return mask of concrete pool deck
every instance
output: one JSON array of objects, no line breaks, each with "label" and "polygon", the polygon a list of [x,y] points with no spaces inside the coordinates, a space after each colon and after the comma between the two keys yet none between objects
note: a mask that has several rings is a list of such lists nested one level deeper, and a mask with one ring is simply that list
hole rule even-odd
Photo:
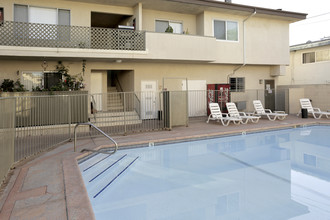
[{"label": "concrete pool deck", "polygon": [[[94,219],[94,215],[76,160],[88,154],[79,152],[84,148],[93,149],[102,146],[109,146],[110,142],[104,138],[88,138],[77,141],[77,152],[73,152],[73,142],[67,142],[49,151],[42,153],[35,157],[16,165],[14,169],[7,185],[1,194],[0,201],[0,220],[13,219]],[[258,124],[235,125],[231,123],[228,127],[223,126],[219,123],[212,121],[209,124],[205,123],[206,119],[191,120],[188,127],[176,127],[169,131],[161,131],[136,133],[125,136],[120,135],[112,136],[119,144],[119,149],[126,146],[146,145],[150,142],[166,142],[179,141],[185,139],[195,139],[246,132],[246,133],[272,129],[278,129],[305,125],[322,124],[330,124],[330,119],[323,118],[319,120],[312,118],[303,119],[293,115],[289,115],[284,121],[270,121],[267,119],[260,119]]]}]

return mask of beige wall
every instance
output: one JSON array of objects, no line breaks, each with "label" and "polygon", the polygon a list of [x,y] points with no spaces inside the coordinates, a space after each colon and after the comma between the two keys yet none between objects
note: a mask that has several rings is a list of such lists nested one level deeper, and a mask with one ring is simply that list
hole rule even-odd
[{"label": "beige wall", "polygon": [[[19,0],[15,1],[9,0],[3,0],[3,5],[5,9],[5,20],[13,20],[13,4],[26,4],[45,7],[49,7],[62,8],[71,10],[71,25],[90,26],[91,20],[91,12],[100,12],[131,15],[137,18],[137,25],[144,30],[153,32],[155,29],[155,19],[178,21],[182,22],[184,31],[189,30],[189,35],[170,34],[160,33],[147,33],[146,43],[147,47],[146,52],[126,51],[111,51],[93,50],[42,48],[0,47],[0,55],[15,56],[25,56],[64,57],[85,57],[124,59],[124,58],[139,59],[179,60],[184,61],[188,60],[193,61],[205,61],[226,64],[243,64],[243,20],[247,18],[247,15],[232,14],[216,12],[206,11],[198,15],[176,13],[143,9],[143,5],[139,4],[134,7],[123,7],[95,4],[90,4],[77,2],[63,1]],[[289,64],[289,22],[280,20],[271,19],[267,19],[257,14],[246,21],[245,35],[246,41],[246,64],[261,65],[285,65]],[[239,26],[239,42],[217,41],[213,36],[213,19],[237,21]],[[203,35],[209,37],[194,36],[197,34]],[[126,22],[131,23],[130,19]]]},{"label": "beige wall", "polygon": [[330,66],[330,61],[317,62],[304,64],[302,63],[302,59],[303,53],[314,52],[325,50],[330,50],[330,46],[325,46],[321,47],[313,48],[303,50],[293,51],[290,54],[290,66],[288,66],[286,70],[287,74],[284,76],[279,77],[279,85],[296,85],[317,84],[330,84],[330,76],[329,72]]},{"label": "beige wall", "polygon": [[[271,19],[266,19],[257,15],[256,15],[248,19],[245,23],[245,34],[246,56],[246,63],[251,64],[282,65],[286,65],[289,64],[289,22]],[[237,42],[223,41],[217,41],[216,49],[217,53],[217,62],[224,63],[243,63],[243,46],[244,42],[243,33],[243,21],[248,17],[246,16],[227,14],[223,14],[212,12],[204,12],[204,32],[205,36],[213,36],[214,29],[213,24],[213,20],[225,20],[238,22],[239,30],[239,39]]]},{"label": "beige wall", "polygon": [[132,70],[127,70],[120,72],[118,75],[118,79],[124,92],[130,92],[134,91],[134,71]]},{"label": "beige wall", "polygon": [[[122,85],[126,88],[132,87],[131,91],[141,91],[141,80],[153,80],[158,82],[158,89],[162,91],[163,78],[188,78],[188,80],[206,80],[207,84],[227,83],[227,77],[237,66],[231,65],[185,63],[180,64],[176,63],[137,62],[129,63],[123,61],[122,63],[108,62],[94,62],[86,60],[86,68],[84,76],[84,82],[86,85],[86,90],[90,90],[90,76],[91,72],[103,72],[104,78],[104,92],[106,92],[106,87],[107,77],[106,70],[133,70],[134,72],[128,72],[122,75],[127,83]],[[17,70],[20,75],[22,71],[42,71],[42,61],[30,61],[8,60],[0,60],[0,75],[2,79],[6,78],[17,79]],[[275,83],[278,79],[270,76],[270,66],[246,66],[238,71],[233,77],[245,77],[246,85],[246,89],[263,89],[264,85],[259,83],[259,79],[275,79]],[[70,61],[62,60],[64,65],[69,68],[69,74],[75,75],[82,72],[82,62]],[[47,71],[55,70],[56,61],[48,61]]]}]

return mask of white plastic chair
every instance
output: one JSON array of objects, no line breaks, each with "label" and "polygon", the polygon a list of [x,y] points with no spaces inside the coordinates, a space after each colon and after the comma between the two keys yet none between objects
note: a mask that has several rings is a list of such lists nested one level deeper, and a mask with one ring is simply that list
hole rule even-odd
[{"label": "white plastic chair", "polygon": [[[330,115],[330,112],[325,112],[320,110],[320,108],[313,108],[311,103],[309,99],[305,98],[301,98],[303,99],[300,99],[300,104],[302,109],[307,109],[307,111],[310,115],[311,113],[315,119],[320,119],[324,114],[328,119]],[[301,112],[300,112],[297,115],[298,117]]]},{"label": "white plastic chair", "polygon": [[235,103],[229,102],[227,103],[226,104],[226,108],[227,106],[228,113],[230,117],[234,117],[237,118],[242,119],[242,123],[245,124],[247,124],[249,120],[250,121],[253,123],[257,123],[259,121],[260,117],[261,116],[256,116],[248,115],[244,112],[239,112],[237,108]]},{"label": "white plastic chair", "polygon": [[226,113],[222,113],[221,111],[218,103],[209,103],[209,108],[211,113],[210,114],[207,121],[205,122],[209,123],[209,120],[216,120],[219,122],[220,120],[223,125],[224,126],[228,126],[231,121],[235,124],[237,124],[242,123],[242,119],[231,117]]},{"label": "white plastic chair", "polygon": [[253,103],[255,109],[254,114],[254,115],[259,116],[267,116],[267,118],[271,121],[275,121],[276,119],[283,120],[286,118],[287,114],[283,111],[275,111],[273,112],[269,109],[264,109],[264,108],[260,100],[254,100]]}]

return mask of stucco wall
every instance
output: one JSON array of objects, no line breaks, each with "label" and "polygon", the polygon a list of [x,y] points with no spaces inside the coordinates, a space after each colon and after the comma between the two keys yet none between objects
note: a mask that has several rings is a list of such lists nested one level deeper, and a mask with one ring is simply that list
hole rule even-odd
[{"label": "stucco wall", "polygon": [[[71,10],[71,25],[86,26],[91,26],[91,12],[102,12],[137,16],[138,27],[141,25],[143,30],[154,32],[156,19],[182,22],[184,31],[188,30],[190,35],[200,34],[208,37],[201,38],[200,36],[196,36],[184,37],[177,34],[170,34],[166,36],[162,33],[150,35],[146,38],[147,49],[145,53],[139,53],[128,51],[123,52],[105,51],[84,51],[87,57],[129,58],[138,59],[180,60],[203,61],[208,60],[216,63],[229,64],[243,64],[243,20],[247,18],[246,12],[243,16],[238,13],[225,13],[206,11],[198,15],[190,14],[184,14],[152,10],[143,9],[143,4],[131,8],[97,4],[65,1],[19,0],[15,1],[9,0],[3,0],[2,5],[5,11],[5,20],[13,20],[13,4],[26,4],[34,6],[49,7],[67,9]],[[246,21],[245,27],[246,63],[260,65],[285,65],[289,64],[289,22],[287,21],[262,17],[257,14]],[[82,56],[82,51],[75,49],[68,49],[38,48],[40,49],[32,48],[10,47],[1,49],[0,55],[13,55],[32,56],[59,57],[77,57]],[[216,41],[213,35],[213,19],[234,21],[238,21],[239,35],[238,42]],[[173,45],[167,49],[166,45]],[[140,19],[142,19],[142,25],[140,23]]]},{"label": "stucco wall", "polygon": [[330,46],[324,46],[322,47],[313,48],[296,51],[292,51],[290,54],[290,66],[288,66],[286,70],[287,74],[284,76],[279,77],[279,85],[295,85],[318,84],[330,84],[330,76],[329,72],[330,66],[330,61],[325,61],[319,62],[302,64],[302,59],[303,53],[314,52],[325,50],[330,50]]},{"label": "stucco wall", "polygon": [[[106,70],[132,70],[134,73],[129,71],[125,77],[125,81],[129,84],[123,85],[127,89],[132,86],[134,80],[134,91],[141,91],[141,80],[153,80],[158,82],[158,90],[162,90],[163,78],[188,78],[188,80],[206,80],[207,84],[227,83],[227,77],[236,66],[232,65],[201,64],[187,63],[174,63],[138,62],[128,63],[124,61],[122,63],[110,62],[95,62],[87,61],[84,77],[84,82],[86,85],[86,90],[90,90],[90,76],[91,72],[100,72],[104,73],[103,83],[107,82],[106,77]],[[42,61],[31,61],[9,60],[0,60],[0,75],[1,81],[5,78],[9,78],[15,80],[20,77],[22,71],[42,71]],[[264,85],[259,83],[259,79],[273,79],[277,82],[277,78],[270,76],[270,66],[246,66],[240,70],[234,75],[231,77],[245,77],[246,89],[263,89]],[[69,74],[75,75],[82,72],[82,62],[70,61],[63,61],[63,63],[69,70]],[[48,61],[47,71],[55,70],[55,67],[58,61]],[[104,84],[103,87],[105,92],[106,85]],[[129,77],[131,81],[127,81]]]}]

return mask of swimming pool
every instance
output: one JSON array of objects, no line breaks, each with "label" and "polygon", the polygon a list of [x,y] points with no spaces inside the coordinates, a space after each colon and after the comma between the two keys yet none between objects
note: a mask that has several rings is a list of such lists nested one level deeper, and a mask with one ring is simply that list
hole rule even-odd
[{"label": "swimming pool", "polygon": [[114,155],[110,156],[100,154],[83,161],[79,164],[95,215],[96,219],[131,220],[162,220],[169,219],[173,220],[242,219],[260,220],[269,219],[279,220],[286,219],[316,219],[321,220],[330,219],[330,126],[313,126],[303,128],[289,129],[210,139],[170,144],[119,151]]}]

